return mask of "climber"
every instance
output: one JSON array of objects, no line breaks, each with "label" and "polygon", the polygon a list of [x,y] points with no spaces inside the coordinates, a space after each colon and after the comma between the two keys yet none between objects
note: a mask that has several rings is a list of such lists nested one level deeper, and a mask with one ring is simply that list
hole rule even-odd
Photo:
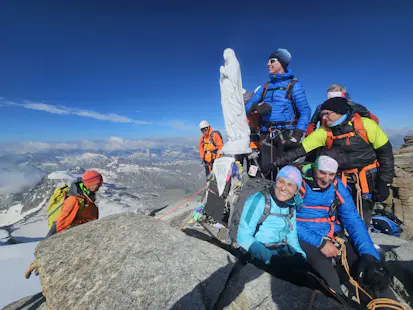
[{"label": "climber", "polygon": [[298,190],[302,181],[302,177],[300,171],[296,168],[291,166],[287,166],[282,169],[278,173],[274,189],[256,193],[250,196],[244,205],[238,228],[237,239],[238,244],[254,258],[267,264],[270,264],[274,256],[294,256],[299,260],[304,262],[305,255],[298,243],[296,227],[296,221],[295,208],[302,200],[298,195]]},{"label": "climber", "polygon": [[98,219],[99,215],[98,207],[95,202],[96,198],[95,194],[103,184],[103,179],[101,174],[92,170],[87,170],[82,176],[82,180],[71,185],[68,198],[64,202],[61,212],[55,223],[53,225],[46,237],[48,237],[58,232],[61,232],[69,228],[92,221]]},{"label": "climber", "polygon": [[266,170],[270,170],[290,163],[296,159],[320,147],[323,152],[329,152],[339,163],[341,178],[343,182],[351,191],[353,198],[362,211],[361,215],[368,228],[371,220],[374,202],[382,202],[388,198],[394,173],[394,160],[392,150],[392,146],[383,130],[370,118],[362,117],[350,109],[345,98],[335,97],[325,100],[320,111],[326,123],[316,130],[304,139],[300,146],[283,154],[275,160]]},{"label": "climber", "polygon": [[341,264],[338,260],[341,254],[340,250],[335,242],[337,237],[345,238],[344,229],[348,232],[349,240],[345,243],[347,251],[347,260],[352,271],[354,279],[366,289],[372,292],[374,298],[395,298],[389,287],[389,273],[382,263],[379,254],[376,249],[361,218],[357,212],[355,205],[350,194],[342,182],[337,178],[338,162],[329,156],[320,156],[313,165],[307,165],[303,167],[303,175],[304,199],[302,207],[297,208],[297,230],[300,244],[307,256],[307,260],[313,268],[327,283],[330,288],[343,299],[348,301],[341,288],[341,282],[337,272],[332,263],[332,259],[336,260],[337,269]]},{"label": "climber", "polygon": [[[365,117],[371,118],[373,120],[379,125],[379,119],[365,107],[363,105],[353,102],[350,96],[345,87],[337,84],[332,84],[327,90],[327,99],[335,97],[342,97],[347,99],[348,103],[353,111],[358,113],[360,116]],[[321,116],[321,104],[317,106],[317,107],[308,125],[306,132],[306,136],[313,132],[317,127],[319,121],[323,126],[323,120]]]},{"label": "climber", "polygon": [[259,87],[255,90],[254,94],[246,106],[247,115],[257,113],[260,117],[261,170],[266,174],[264,167],[268,167],[268,164],[284,150],[298,146],[304,134],[311,116],[311,110],[307,102],[305,91],[302,85],[295,77],[291,69],[288,68],[291,58],[291,54],[285,49],[279,49],[270,55],[267,66],[269,70],[270,81]]},{"label": "climber", "polygon": [[[95,194],[103,184],[103,178],[101,174],[92,170],[87,170],[82,176],[82,180],[72,184],[70,188],[69,195],[64,202],[62,206],[60,215],[54,223],[46,236],[46,238],[72,227],[92,221],[97,220],[99,216],[99,211],[95,202],[96,198]],[[26,279],[30,278],[32,272],[34,271],[37,276],[38,272],[36,262],[32,262],[25,272]]]},{"label": "climber", "polygon": [[213,164],[215,159],[221,156],[220,152],[223,146],[223,142],[222,137],[219,131],[214,131],[207,121],[204,120],[200,122],[199,127],[202,133],[199,143],[199,149],[201,161],[204,166],[207,179],[212,169]]}]

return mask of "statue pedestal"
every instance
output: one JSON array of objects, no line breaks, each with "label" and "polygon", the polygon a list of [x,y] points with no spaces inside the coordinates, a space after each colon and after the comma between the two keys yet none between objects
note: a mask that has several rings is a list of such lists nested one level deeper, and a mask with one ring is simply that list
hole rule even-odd
[{"label": "statue pedestal", "polygon": [[221,152],[226,155],[231,155],[248,154],[252,152],[251,148],[249,147],[250,141],[249,136],[248,139],[236,140],[231,140],[224,144],[224,145]]}]

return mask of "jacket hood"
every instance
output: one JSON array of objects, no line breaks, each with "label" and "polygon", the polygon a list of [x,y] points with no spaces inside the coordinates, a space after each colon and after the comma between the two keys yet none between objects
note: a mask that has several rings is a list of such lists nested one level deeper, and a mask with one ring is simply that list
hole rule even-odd
[{"label": "jacket hood", "polygon": [[269,77],[271,81],[278,81],[289,80],[295,77],[295,76],[292,70],[290,69],[288,69],[284,74],[276,73],[275,75],[273,74],[269,74]]}]

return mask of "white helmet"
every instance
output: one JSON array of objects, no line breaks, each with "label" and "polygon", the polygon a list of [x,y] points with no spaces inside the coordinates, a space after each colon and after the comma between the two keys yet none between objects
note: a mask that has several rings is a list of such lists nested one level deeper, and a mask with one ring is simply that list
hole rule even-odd
[{"label": "white helmet", "polygon": [[205,128],[210,126],[208,122],[205,120],[204,120],[200,122],[199,127],[200,129]]}]

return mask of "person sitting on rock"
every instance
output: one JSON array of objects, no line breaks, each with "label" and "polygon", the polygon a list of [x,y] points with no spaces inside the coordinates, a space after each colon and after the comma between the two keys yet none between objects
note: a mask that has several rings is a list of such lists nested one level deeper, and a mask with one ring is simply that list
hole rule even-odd
[{"label": "person sitting on rock", "polygon": [[321,107],[321,111],[325,124],[316,130],[304,139],[299,147],[284,153],[275,160],[267,170],[286,165],[316,149],[323,151],[334,151],[336,154],[335,158],[339,163],[341,178],[344,184],[350,188],[353,198],[357,203],[366,226],[369,227],[371,221],[374,202],[382,202],[388,198],[394,174],[394,160],[391,143],[386,135],[376,122],[369,118],[363,117],[350,109],[346,98],[334,97],[325,101]]},{"label": "person sitting on rock", "polygon": [[304,262],[305,254],[299,245],[296,228],[296,220],[295,207],[303,200],[297,195],[302,181],[302,177],[300,171],[296,168],[291,166],[287,166],[279,171],[274,188],[268,192],[258,192],[250,196],[244,205],[238,228],[237,239],[237,243],[255,259],[265,263],[270,264],[274,256],[291,256],[298,255]]},{"label": "person sitting on rock", "polygon": [[321,155],[313,165],[307,165],[303,167],[303,175],[305,187],[303,205],[297,208],[297,229],[300,245],[306,254],[308,262],[313,268],[327,283],[330,288],[343,299],[347,300],[341,288],[341,282],[337,272],[332,263],[332,259],[336,260],[336,268],[341,267],[341,263],[338,259],[341,254],[336,242],[337,237],[345,238],[344,229],[348,232],[349,239],[345,244],[347,252],[347,260],[354,277],[365,289],[369,289],[375,298],[381,297],[395,299],[389,287],[389,275],[387,270],[383,265],[379,254],[375,247],[348,191],[342,182],[336,176],[339,163],[332,157]]}]

